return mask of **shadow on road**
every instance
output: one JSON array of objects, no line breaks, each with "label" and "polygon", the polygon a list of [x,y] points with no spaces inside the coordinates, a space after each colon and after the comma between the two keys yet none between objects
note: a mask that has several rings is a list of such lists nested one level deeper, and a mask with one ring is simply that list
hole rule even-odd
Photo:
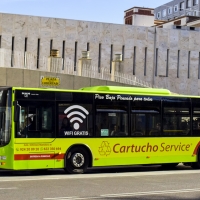
[{"label": "shadow on road", "polygon": [[[166,169],[166,167],[164,168],[160,165],[149,165],[145,166],[138,166],[120,167],[116,167],[112,168],[108,167],[100,168],[91,168],[87,170],[86,174],[90,174],[109,173],[118,173],[137,172],[146,172],[161,171],[180,170],[192,170],[192,168],[188,166],[180,165],[176,166],[178,167],[170,168]],[[45,170],[41,169],[43,170],[24,171],[18,171],[4,170],[0,170],[0,177],[9,176],[34,176],[49,175],[53,175],[66,174],[66,172],[62,169],[53,169]]]}]

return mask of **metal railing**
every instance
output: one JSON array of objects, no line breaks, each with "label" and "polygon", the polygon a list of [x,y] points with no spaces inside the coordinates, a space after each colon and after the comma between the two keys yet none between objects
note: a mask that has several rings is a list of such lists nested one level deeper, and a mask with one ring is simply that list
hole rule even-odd
[{"label": "metal railing", "polygon": [[78,76],[88,77],[98,79],[110,81],[113,80],[113,81],[129,85],[139,86],[146,87],[157,87],[150,83],[139,79],[136,76],[123,73],[115,71],[115,72],[111,74],[110,72],[110,68],[103,67],[99,70],[97,66],[87,65],[83,65],[80,70],[80,67],[77,62],[76,64],[72,61],[66,58],[63,63],[63,59],[61,58],[40,57],[39,62],[39,66],[37,66],[37,55],[28,52],[14,51],[14,53],[10,50],[0,48],[0,67],[9,67],[25,69],[44,71],[73,75]]}]

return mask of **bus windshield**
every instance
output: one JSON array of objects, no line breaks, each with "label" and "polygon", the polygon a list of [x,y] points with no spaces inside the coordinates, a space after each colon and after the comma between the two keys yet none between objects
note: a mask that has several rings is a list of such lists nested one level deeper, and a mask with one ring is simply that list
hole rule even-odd
[{"label": "bus windshield", "polygon": [[5,89],[0,89],[0,146],[3,146],[9,143],[11,136],[11,90]]}]

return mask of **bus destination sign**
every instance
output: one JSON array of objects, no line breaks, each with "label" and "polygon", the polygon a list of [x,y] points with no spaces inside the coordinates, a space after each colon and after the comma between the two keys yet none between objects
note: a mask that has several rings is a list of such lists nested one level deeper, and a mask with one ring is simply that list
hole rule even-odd
[{"label": "bus destination sign", "polygon": [[56,87],[60,85],[60,77],[46,76],[41,76],[40,82],[41,84],[41,86],[46,87]]}]

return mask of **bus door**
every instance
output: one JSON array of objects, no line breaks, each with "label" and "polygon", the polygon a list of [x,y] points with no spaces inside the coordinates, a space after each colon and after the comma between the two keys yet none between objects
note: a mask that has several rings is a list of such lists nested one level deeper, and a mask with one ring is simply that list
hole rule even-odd
[{"label": "bus door", "polygon": [[17,162],[14,162],[14,168],[21,168],[22,165],[26,169],[55,168],[55,153],[55,149],[53,141],[55,140],[55,121],[53,116],[54,110],[54,103],[46,101],[26,101],[18,100],[19,112],[19,120],[15,124],[15,153],[14,160]]}]

